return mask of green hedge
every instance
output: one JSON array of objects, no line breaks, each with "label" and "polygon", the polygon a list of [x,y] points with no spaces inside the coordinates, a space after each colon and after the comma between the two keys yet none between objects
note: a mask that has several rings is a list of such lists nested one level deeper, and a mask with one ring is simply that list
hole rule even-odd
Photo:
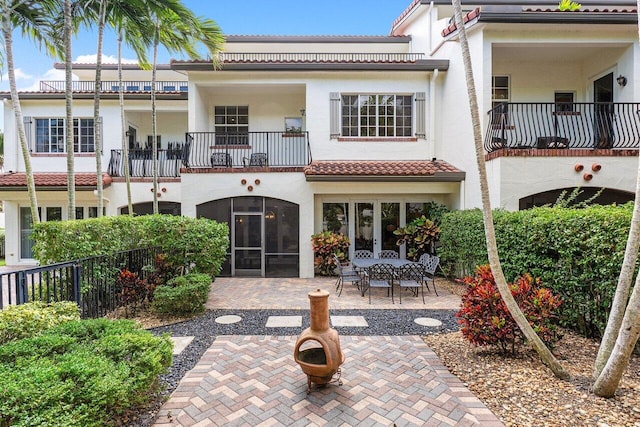
[{"label": "green hedge", "polygon": [[56,302],[47,304],[42,302],[32,302],[24,304],[6,307],[0,311],[0,345],[4,344],[10,341],[34,336],[38,334],[42,331],[68,321],[80,319],[78,305],[74,302]]},{"label": "green hedge", "polygon": [[188,217],[164,215],[147,215],[135,217],[123,215],[74,221],[54,221],[35,224],[33,236],[35,257],[43,264],[65,261],[96,255],[102,255],[142,247],[158,247],[170,257],[170,261],[176,265],[185,266],[190,271],[208,274],[213,277],[218,274],[225,257],[229,241],[229,231],[226,224],[202,218],[197,219]]},{"label": "green hedge", "polygon": [[172,360],[172,343],[168,337],[156,337],[129,321],[112,321],[104,319],[66,322],[36,337],[16,341],[0,346],[0,426],[95,426],[116,425],[118,417],[124,410],[141,405],[150,399],[159,375],[166,371]]},{"label": "green hedge", "polygon": [[204,306],[207,300],[211,285],[211,280],[209,276],[205,274],[190,274],[170,280],[166,286],[160,286],[155,290],[152,308],[155,312],[161,315],[188,316],[199,313],[204,310]]},{"label": "green hedge", "polygon": [[[621,206],[594,206],[583,209],[559,208],[539,208],[516,212],[494,211],[494,219],[499,253],[507,280],[512,281],[519,275],[528,272],[537,277],[563,299],[561,310],[562,323],[588,336],[599,337],[604,329],[622,263],[632,212],[632,204]],[[442,221],[439,253],[443,269],[447,275],[459,277],[472,273],[475,266],[488,263],[481,210],[476,210],[451,212],[445,215]]]}]

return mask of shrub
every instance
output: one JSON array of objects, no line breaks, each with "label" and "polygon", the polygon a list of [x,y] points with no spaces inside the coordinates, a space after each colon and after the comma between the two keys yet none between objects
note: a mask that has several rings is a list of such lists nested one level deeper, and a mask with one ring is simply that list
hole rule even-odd
[{"label": "shrub", "polygon": [[129,321],[111,321],[104,319],[68,322],[51,329],[36,337],[16,341],[0,346],[0,425],[17,425],[42,426],[53,425],[76,426],[99,426],[116,424],[116,419],[124,410],[145,403],[150,397],[159,376],[172,362],[172,344],[168,337],[156,337]]},{"label": "shrub", "polygon": [[153,301],[154,292],[157,287],[165,285],[172,279],[179,275],[178,268],[169,260],[167,254],[157,254],[154,260],[154,269],[148,276],[146,281],[147,283],[147,290],[148,294],[147,297],[149,301]]},{"label": "shrub", "polygon": [[226,255],[226,251],[229,244],[229,233],[228,226],[208,219],[166,215],[147,215],[135,217],[123,215],[72,221],[60,221],[42,222],[34,225],[33,238],[35,242],[34,249],[36,258],[43,264],[58,262],[123,251],[140,247],[159,247],[168,257],[168,261],[179,268],[193,272],[206,273],[213,277],[218,273]]},{"label": "shrub", "polygon": [[79,309],[75,302],[57,302],[51,303],[35,302],[31,302],[15,306],[9,306],[0,311],[0,345],[10,341],[34,336],[45,330],[61,323],[79,319]]},{"label": "shrub", "polygon": [[[539,278],[563,301],[559,314],[561,324],[589,337],[600,337],[605,328],[623,258],[632,212],[632,203],[621,206],[593,206],[582,209],[548,207],[516,212],[494,211],[494,219],[499,253],[507,280],[512,281],[526,271]],[[441,227],[440,248],[439,253],[443,270],[450,276],[461,277],[476,265],[488,263],[481,211],[477,210],[452,212],[445,215]]]},{"label": "shrub", "polygon": [[[502,300],[489,265],[478,266],[475,277],[467,276],[462,281],[469,286],[462,298],[462,308],[456,315],[459,319],[463,336],[473,344],[483,346],[491,345],[498,346],[504,354],[508,351],[515,352],[516,346],[524,342],[525,338]],[[542,287],[540,279],[534,279],[529,273],[518,277],[514,284],[509,284],[511,292],[519,306],[533,328],[545,344],[551,346],[558,340],[556,311],[562,302],[549,289]]]},{"label": "shrub", "polygon": [[396,244],[399,246],[406,243],[407,254],[407,258],[414,261],[418,261],[421,255],[425,253],[433,253],[434,245],[439,238],[440,230],[434,223],[424,215],[415,219],[405,226],[399,228],[394,231],[394,235],[398,236]]},{"label": "shrub", "polygon": [[205,304],[207,300],[211,285],[211,279],[208,275],[202,274],[188,274],[188,275],[177,277],[169,282],[166,286],[161,286],[156,289],[152,305],[152,309],[158,314],[163,315],[188,316],[202,312]]},{"label": "shrub", "polygon": [[339,234],[328,231],[324,231],[311,235],[311,241],[314,252],[314,266],[319,275],[328,276],[334,274],[335,266],[332,255],[335,254],[340,261],[345,261],[348,257],[348,250],[350,243],[349,238],[343,234]]}]

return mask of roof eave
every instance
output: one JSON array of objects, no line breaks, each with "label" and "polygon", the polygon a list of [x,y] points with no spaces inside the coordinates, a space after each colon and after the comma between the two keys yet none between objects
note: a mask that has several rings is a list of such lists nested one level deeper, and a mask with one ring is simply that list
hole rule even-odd
[{"label": "roof eave", "polygon": [[626,24],[633,25],[637,24],[637,14],[631,13],[600,13],[592,12],[588,13],[572,12],[514,12],[510,13],[506,12],[489,12],[481,11],[478,20],[479,22],[494,23],[522,23],[581,24]]},{"label": "roof eave", "polygon": [[[30,93],[18,92],[20,100],[56,99],[65,99],[65,94],[62,92],[28,92]],[[188,100],[188,92],[172,93],[160,93],[156,92],[156,99],[161,100]],[[126,93],[125,91],[124,98],[128,100],[150,100],[151,96],[150,93]],[[94,99],[94,94],[85,92],[81,93],[77,93],[73,92],[73,99]],[[119,94],[115,93],[102,93],[99,99],[119,99]],[[11,96],[9,92],[0,92],[0,99],[5,99],[10,100]]]},{"label": "roof eave", "polygon": [[305,175],[307,181],[324,182],[460,182],[465,180],[466,172],[437,172],[431,175],[390,175],[386,176],[376,175],[339,175],[317,174],[311,174]]},{"label": "roof eave", "polygon": [[[408,62],[394,63],[390,62],[370,63],[263,63],[224,63],[219,71],[433,71],[436,69],[443,71],[448,70],[449,66],[449,60],[418,60],[413,62]],[[174,70],[196,71],[212,71],[212,66],[211,62],[198,62],[196,63],[175,61],[171,63]]]}]

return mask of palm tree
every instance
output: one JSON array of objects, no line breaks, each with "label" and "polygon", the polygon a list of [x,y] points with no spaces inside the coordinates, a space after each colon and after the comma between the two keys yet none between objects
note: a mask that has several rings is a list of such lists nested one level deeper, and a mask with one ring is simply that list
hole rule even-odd
[{"label": "palm tree", "polygon": [[[636,277],[635,284],[630,298],[629,293],[640,246],[640,160],[638,167],[634,205],[628,238],[623,261],[610,314],[597,356],[594,369],[594,375],[596,379],[593,390],[596,395],[603,397],[613,397],[628,363],[640,335],[640,273]],[[638,26],[638,36],[640,41],[640,20]],[[640,0],[638,0],[636,5],[640,8]],[[638,9],[638,16],[640,19],[640,9]]]},{"label": "palm tree", "polygon": [[73,117],[72,66],[72,43],[71,38],[73,30],[71,0],[64,0],[63,17],[64,15],[64,50],[65,72],[65,109],[66,113],[65,128],[67,171],[68,214],[68,220],[75,220],[75,188],[74,155],[74,128]]},{"label": "palm tree", "polygon": [[153,213],[158,214],[158,200],[157,129],[156,96],[155,84],[156,80],[157,56],[158,47],[161,43],[168,51],[174,53],[183,52],[193,59],[200,57],[195,47],[197,42],[202,42],[212,57],[221,50],[224,40],[221,30],[213,20],[194,16],[192,12],[184,7],[180,2],[167,1],[166,3],[175,3],[169,8],[165,6],[158,9],[152,7],[152,22],[154,30],[153,39],[153,54],[151,92],[152,124],[152,152],[153,186]]},{"label": "palm tree", "polygon": [[47,38],[49,26],[47,17],[51,16],[51,12],[55,6],[55,0],[34,1],[30,0],[0,0],[0,9],[2,24],[2,34],[4,45],[5,60],[7,65],[10,88],[12,107],[14,111],[17,131],[23,158],[27,182],[27,188],[30,205],[32,222],[36,223],[40,221],[36,192],[30,158],[30,154],[24,126],[22,111],[16,83],[12,41],[12,33],[14,29],[21,29],[23,33],[31,37],[40,45],[45,45],[50,53],[54,52]]},{"label": "palm tree", "polygon": [[538,353],[543,363],[549,367],[557,378],[568,379],[569,374],[560,364],[533,329],[517,304],[507,284],[498,254],[493,218],[490,203],[489,192],[478,107],[470,55],[466,32],[463,22],[460,0],[452,0],[454,11],[455,23],[459,33],[459,38],[465,72],[473,129],[476,157],[480,181],[484,225],[487,249],[489,261],[500,295],[512,316],[527,339]]},{"label": "palm tree", "polygon": [[102,168],[102,143],[100,111],[100,96],[101,80],[102,58],[102,51],[106,12],[106,0],[99,0],[98,9],[98,34],[97,45],[96,68],[94,91],[94,146],[96,165],[96,181],[97,203],[97,217],[103,216],[103,193]]}]

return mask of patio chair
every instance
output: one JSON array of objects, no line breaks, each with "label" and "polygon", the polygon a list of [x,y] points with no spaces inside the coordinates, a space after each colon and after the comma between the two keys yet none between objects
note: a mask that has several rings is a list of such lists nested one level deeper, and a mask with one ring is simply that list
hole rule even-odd
[{"label": "patio chair", "polygon": [[392,302],[394,304],[393,285],[394,271],[393,267],[387,264],[378,263],[373,265],[367,269],[367,275],[365,278],[366,289],[363,289],[363,297],[364,295],[364,291],[368,290],[369,296],[369,304],[371,304],[371,288],[382,288],[387,289],[387,292],[391,294]]},{"label": "patio chair", "polygon": [[338,296],[340,296],[343,288],[344,282],[351,282],[352,285],[355,285],[358,290],[361,291],[362,277],[360,274],[348,266],[343,265],[334,253],[332,256],[338,275],[336,283],[336,292],[338,292]]},{"label": "patio chair", "polygon": [[400,305],[402,302],[402,293],[403,289],[409,289],[413,291],[415,297],[417,297],[420,288],[422,291],[422,296],[423,304],[425,303],[424,294],[424,289],[425,283],[423,279],[424,275],[424,266],[418,262],[404,265],[398,269],[397,274],[398,277],[397,282],[399,286],[400,300]]},{"label": "patio chair", "polygon": [[439,257],[434,255],[424,254],[419,258],[419,262],[424,266],[423,276],[423,280],[428,291],[429,289],[428,284],[428,280],[432,281],[433,288],[436,296],[438,295],[435,284],[435,273],[439,265]]},{"label": "patio chair", "polygon": [[211,154],[211,166],[215,168],[216,167],[225,167],[229,168],[232,167],[232,159],[230,154],[226,153],[219,152],[215,152]]},{"label": "patio chair", "polygon": [[383,250],[378,253],[378,258],[383,259],[399,259],[399,254],[397,251],[391,250]]},{"label": "patio chair", "polygon": [[243,156],[243,167],[264,167],[268,166],[268,157],[266,153],[252,153],[249,158]]},{"label": "patio chair", "polygon": [[374,258],[374,255],[372,251],[366,250],[356,250],[354,253],[354,258],[366,259],[373,258]]}]

